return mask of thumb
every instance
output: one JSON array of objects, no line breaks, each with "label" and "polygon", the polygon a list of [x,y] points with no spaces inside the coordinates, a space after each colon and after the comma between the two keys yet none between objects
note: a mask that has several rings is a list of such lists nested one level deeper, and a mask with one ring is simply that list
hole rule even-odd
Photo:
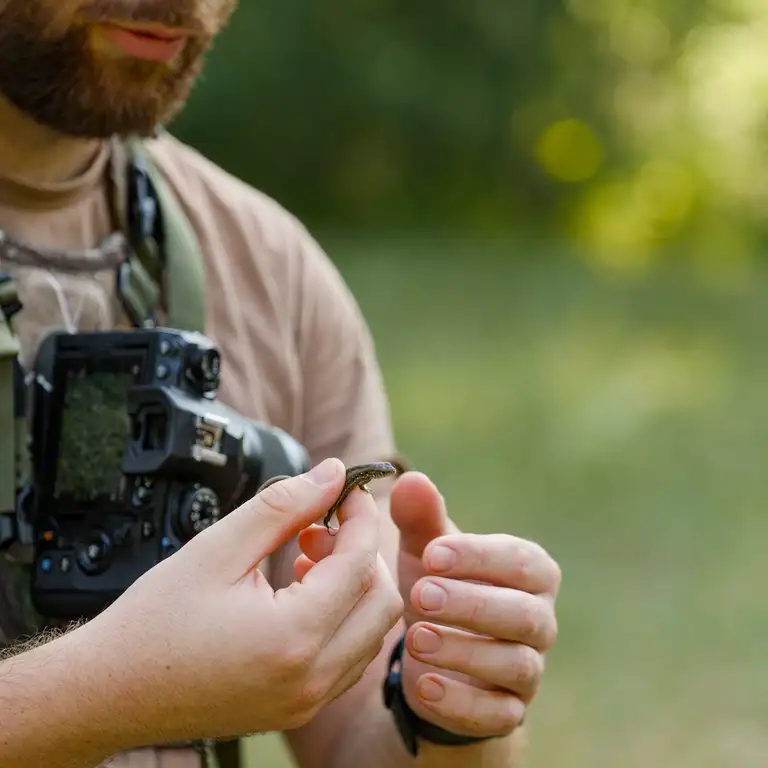
[{"label": "thumb", "polygon": [[263,559],[322,517],[332,505],[341,491],[345,476],[345,465],[338,459],[332,458],[324,461],[306,473],[277,482],[262,491],[191,540],[186,546],[193,544],[203,549],[206,563],[212,562],[241,577],[257,566]]},{"label": "thumb", "polygon": [[420,559],[426,546],[435,538],[459,531],[449,518],[444,500],[438,489],[426,475],[418,472],[408,472],[400,477],[391,491],[390,504],[391,518],[399,530],[401,539],[400,550]]}]

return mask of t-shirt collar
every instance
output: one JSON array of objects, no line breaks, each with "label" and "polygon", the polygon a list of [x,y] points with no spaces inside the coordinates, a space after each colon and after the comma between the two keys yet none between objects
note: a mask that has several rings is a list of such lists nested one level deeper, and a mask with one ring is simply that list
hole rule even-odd
[{"label": "t-shirt collar", "polygon": [[33,208],[57,208],[71,204],[89,193],[94,187],[102,182],[106,166],[110,157],[110,142],[105,140],[86,169],[75,177],[61,182],[31,182],[25,179],[0,173],[0,204],[20,209]]}]

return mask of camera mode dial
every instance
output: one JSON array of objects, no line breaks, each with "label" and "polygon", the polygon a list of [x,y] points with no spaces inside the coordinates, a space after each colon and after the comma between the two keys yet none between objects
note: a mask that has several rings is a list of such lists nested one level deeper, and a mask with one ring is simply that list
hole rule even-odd
[{"label": "camera mode dial", "polygon": [[189,540],[206,528],[214,524],[220,518],[220,509],[218,497],[210,488],[198,486],[186,492],[182,496],[177,519],[179,532],[182,537]]}]

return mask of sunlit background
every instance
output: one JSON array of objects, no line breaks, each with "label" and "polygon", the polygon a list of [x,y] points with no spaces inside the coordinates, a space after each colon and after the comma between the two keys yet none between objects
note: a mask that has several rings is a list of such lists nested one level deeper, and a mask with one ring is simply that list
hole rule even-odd
[{"label": "sunlit background", "polygon": [[[440,485],[459,524],[480,532],[503,531],[537,539],[558,558],[564,571],[558,646],[550,653],[545,684],[530,715],[530,768],[765,768],[768,764],[768,472],[768,273],[765,269],[768,199],[768,5],[760,0],[565,0],[480,0],[422,4],[399,0],[245,3],[212,54],[206,77],[173,131],[229,170],[278,199],[307,224],[349,281],[373,329],[389,389],[401,449]],[[277,736],[253,739],[250,766],[282,768],[291,764]]]}]

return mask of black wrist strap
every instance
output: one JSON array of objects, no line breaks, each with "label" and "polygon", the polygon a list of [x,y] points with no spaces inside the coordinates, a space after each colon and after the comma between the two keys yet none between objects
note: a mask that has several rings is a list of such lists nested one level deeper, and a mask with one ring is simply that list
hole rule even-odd
[{"label": "black wrist strap", "polygon": [[[389,672],[384,684],[384,704],[392,713],[398,730],[409,753],[416,758],[419,751],[419,740],[445,746],[463,746],[486,740],[494,737],[476,737],[452,733],[421,718],[410,708],[403,693],[401,672],[405,641],[404,634],[392,650],[389,662]],[[399,669],[393,668],[399,661]]]}]

